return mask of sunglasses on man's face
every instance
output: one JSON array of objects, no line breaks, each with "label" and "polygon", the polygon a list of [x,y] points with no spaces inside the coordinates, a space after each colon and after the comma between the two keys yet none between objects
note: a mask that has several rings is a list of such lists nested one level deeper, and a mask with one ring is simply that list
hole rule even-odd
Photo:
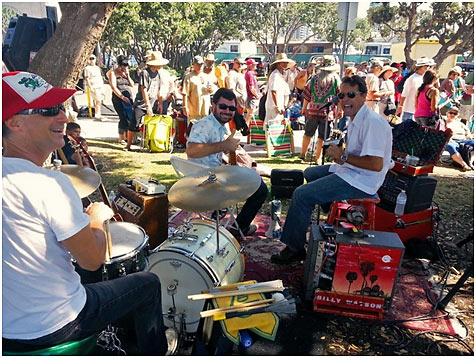
[{"label": "sunglasses on man's face", "polygon": [[345,98],[346,95],[349,99],[355,98],[356,94],[361,93],[363,92],[359,92],[349,91],[350,92],[344,93],[342,92],[337,95],[340,100],[341,98],[341,100]]},{"label": "sunglasses on man's face", "polygon": [[234,106],[229,106],[225,104],[221,103],[220,104],[219,102],[218,107],[223,110],[228,109],[231,111],[236,111],[237,108]]},{"label": "sunglasses on man's face", "polygon": [[57,116],[60,112],[61,111],[65,112],[65,108],[63,104],[62,104],[47,108],[33,109],[28,109],[18,112],[18,114],[23,115],[40,114],[41,116],[48,117],[52,117]]},{"label": "sunglasses on man's face", "polygon": [[456,112],[448,112],[448,114],[455,115],[459,114]]}]

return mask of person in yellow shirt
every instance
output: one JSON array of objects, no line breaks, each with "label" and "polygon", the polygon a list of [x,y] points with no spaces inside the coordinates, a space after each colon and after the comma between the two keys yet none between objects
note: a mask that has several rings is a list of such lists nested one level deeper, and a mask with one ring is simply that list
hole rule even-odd
[{"label": "person in yellow shirt", "polygon": [[210,110],[209,106],[210,102],[209,99],[213,89],[207,85],[207,81],[202,70],[204,62],[203,58],[198,55],[193,58],[192,67],[192,71],[185,76],[183,84],[183,89],[182,93],[183,97],[183,114],[188,117],[189,120],[198,120],[208,115]]},{"label": "person in yellow shirt", "polygon": [[227,63],[222,62],[217,66],[215,68],[215,75],[218,81],[219,86],[220,88],[224,88],[225,86],[225,79],[228,75],[228,68],[226,64]]}]

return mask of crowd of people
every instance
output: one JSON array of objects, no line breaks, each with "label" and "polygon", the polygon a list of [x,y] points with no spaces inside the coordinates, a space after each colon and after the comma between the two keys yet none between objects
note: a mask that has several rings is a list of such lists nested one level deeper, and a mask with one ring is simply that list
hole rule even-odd
[{"label": "crowd of people", "polygon": [[[102,203],[93,203],[84,208],[70,180],[60,172],[44,168],[44,163],[53,151],[62,152],[66,161],[87,164],[83,158],[65,147],[71,137],[80,138],[80,126],[68,122],[63,105],[76,91],[53,87],[38,75],[26,72],[9,72],[2,75],[2,128],[3,150],[2,173],[3,198],[2,202],[3,272],[2,288],[3,310],[2,332],[4,349],[16,351],[28,351],[69,341],[83,339],[120,320],[129,323],[129,328],[135,331],[140,354],[165,354],[168,349],[162,315],[160,278],[155,273],[139,272],[111,280],[83,285],[72,263],[72,257],[82,269],[95,270],[104,263],[107,245],[104,224],[113,214],[111,209]],[[464,167],[465,162],[459,153],[460,146],[475,148],[471,132],[458,116],[461,112],[458,107],[464,95],[472,92],[461,79],[461,69],[454,67],[448,75],[448,82],[440,85],[433,61],[427,58],[419,58],[411,72],[402,64],[384,65],[378,61],[347,68],[342,79],[338,74],[339,67],[333,56],[324,56],[299,69],[294,61],[281,53],[271,64],[265,92],[261,92],[258,86],[255,61],[235,58],[230,72],[221,65],[215,66],[215,57],[210,54],[205,57],[195,56],[181,86],[183,113],[194,124],[188,137],[186,152],[188,159],[210,167],[222,165],[223,155],[239,149],[240,140],[234,137],[236,130],[231,124],[236,115],[245,115],[248,123],[256,113],[260,100],[265,104],[265,122],[285,119],[287,110],[298,101],[302,101],[302,115],[306,117],[302,156],[317,131],[318,137],[318,155],[333,123],[339,121],[339,127],[346,131],[345,146],[332,144],[326,149],[331,164],[309,166],[304,172],[307,183],[294,190],[280,240],[287,245],[280,253],[270,257],[274,264],[288,264],[302,261],[306,257],[305,242],[312,210],[318,204],[326,211],[334,200],[374,197],[392,164],[392,132],[389,118],[392,114],[401,115],[404,121],[415,121],[423,125],[436,126],[430,120],[436,112],[447,108],[445,126],[454,132],[447,148],[455,161]],[[112,92],[112,100],[119,117],[119,137],[128,151],[143,116],[167,113],[174,90],[172,78],[163,67],[169,62],[157,51],[150,51],[138,75],[139,88],[134,100],[131,89],[134,85],[126,59],[118,58],[117,65],[106,73]],[[258,227],[252,223],[269,193],[266,184],[262,181],[259,187],[246,201],[236,219],[240,230],[231,233],[237,238],[253,234]],[[98,84],[95,56],[90,56],[85,78],[93,96],[97,120],[101,120],[100,105],[104,95]]]}]

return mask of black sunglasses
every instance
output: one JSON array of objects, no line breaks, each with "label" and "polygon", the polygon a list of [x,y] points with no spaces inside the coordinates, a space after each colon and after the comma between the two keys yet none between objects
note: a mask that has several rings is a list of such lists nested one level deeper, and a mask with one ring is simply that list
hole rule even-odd
[{"label": "black sunglasses", "polygon": [[456,115],[459,113],[457,112],[446,112],[449,114]]},{"label": "black sunglasses", "polygon": [[33,109],[28,109],[18,112],[18,114],[23,115],[39,114],[42,116],[48,117],[52,117],[57,116],[60,112],[61,111],[65,112],[65,108],[63,104],[62,104],[47,108]]},{"label": "black sunglasses", "polygon": [[229,106],[225,104],[221,103],[220,104],[219,102],[218,107],[223,110],[228,109],[231,111],[235,111],[238,109],[234,106]]},{"label": "black sunglasses", "polygon": [[355,97],[357,93],[361,93],[363,92],[358,92],[350,91],[346,93],[344,93],[342,92],[337,94],[338,98],[340,99],[344,99],[347,94],[347,97],[351,99]]}]

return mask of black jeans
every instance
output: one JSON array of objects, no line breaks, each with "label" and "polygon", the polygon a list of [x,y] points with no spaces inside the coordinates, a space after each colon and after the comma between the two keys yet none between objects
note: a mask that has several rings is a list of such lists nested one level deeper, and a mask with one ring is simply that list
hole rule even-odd
[{"label": "black jeans", "polygon": [[118,126],[120,135],[121,134],[127,132],[131,118],[126,112],[123,106],[123,101],[113,93],[112,96],[112,100],[113,106],[119,117],[119,122]]},{"label": "black jeans", "polygon": [[266,199],[268,194],[268,188],[261,178],[261,184],[257,191],[251,196],[247,199],[236,220],[240,228],[243,230],[247,229],[259,211],[262,205]]},{"label": "black jeans", "polygon": [[158,276],[149,272],[139,272],[108,281],[84,285],[87,295],[86,304],[76,319],[54,333],[32,340],[6,340],[13,344],[30,345],[32,350],[56,345],[66,342],[80,340],[102,331],[108,324],[112,324],[118,320],[130,322],[134,326],[139,350],[142,355],[165,355],[167,348],[167,344],[163,322],[161,299],[161,288]]}]

